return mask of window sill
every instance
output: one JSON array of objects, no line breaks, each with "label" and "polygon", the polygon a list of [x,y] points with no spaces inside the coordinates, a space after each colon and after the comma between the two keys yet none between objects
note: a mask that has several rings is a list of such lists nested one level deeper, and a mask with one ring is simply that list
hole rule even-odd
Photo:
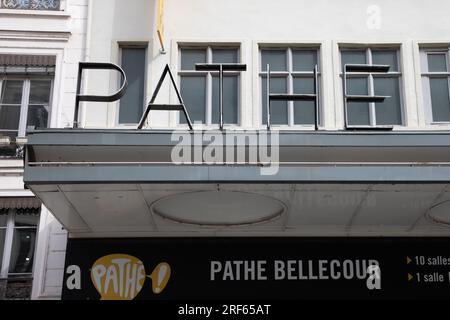
[{"label": "window sill", "polygon": [[[314,125],[294,126],[282,126],[272,125],[272,131],[316,131],[315,127]],[[245,127],[237,125],[225,125],[224,128],[225,131],[262,131],[267,130],[267,126],[251,127]],[[205,126],[207,125],[201,126],[193,125],[194,130],[213,131],[219,131],[220,129],[219,125],[211,126]],[[174,127],[170,127],[170,129],[183,130],[189,130],[189,127],[186,125],[178,125]],[[319,129],[322,130],[322,128]]]},{"label": "window sill", "polygon": [[[274,131],[274,130],[281,131],[316,131],[315,126],[313,125],[296,125],[292,126],[280,125],[271,125],[271,130]],[[267,126],[265,125],[261,127],[259,127],[259,130],[267,130]],[[321,128],[318,129],[321,130]]]},{"label": "window sill", "polygon": [[448,122],[433,122],[428,125],[432,126],[448,126],[450,125],[450,121]]},{"label": "window sill", "polygon": [[31,17],[43,17],[59,19],[67,19],[71,17],[71,16],[68,12],[64,11],[56,11],[34,10],[28,10],[8,9],[0,9],[0,16],[10,16]]}]

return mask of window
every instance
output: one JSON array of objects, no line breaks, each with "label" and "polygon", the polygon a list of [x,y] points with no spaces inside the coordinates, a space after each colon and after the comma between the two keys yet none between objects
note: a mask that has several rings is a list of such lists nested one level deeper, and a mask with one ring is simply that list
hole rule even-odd
[{"label": "window", "polygon": [[[219,72],[211,72],[195,71],[195,63],[240,63],[239,48],[221,47],[188,47],[180,49],[181,61],[179,74],[180,78],[180,91],[192,122],[200,122],[206,125],[214,125],[219,124],[220,119],[219,110]],[[230,125],[235,125],[239,124],[240,96],[239,90],[240,84],[240,72],[226,72],[224,76],[224,103],[223,107],[224,111],[224,123]],[[180,116],[180,123],[185,124],[186,120]]]},{"label": "window", "polygon": [[119,115],[118,124],[134,124],[139,123],[143,113],[144,107],[146,103],[145,99],[146,67],[146,57],[147,47],[121,47],[121,65],[127,76],[128,86],[126,94],[122,97],[120,101]]},{"label": "window", "polygon": [[401,81],[401,73],[398,53],[397,49],[366,48],[368,49],[341,49],[342,72],[345,64],[389,65],[390,69],[388,73],[347,73],[348,78],[347,85],[347,92],[349,95],[378,96],[390,96],[383,103],[349,102],[347,111],[348,123],[349,126],[371,126],[369,127],[399,125],[403,125],[402,114]]},{"label": "window", "polygon": [[1,293],[0,299],[5,298],[28,298],[31,293],[31,288],[34,257],[36,244],[37,231],[40,215],[40,209],[2,209],[0,212],[0,279],[7,279],[6,292]]},{"label": "window", "polygon": [[2,215],[0,215],[0,270],[2,270],[3,255],[4,251],[5,241],[6,232],[8,219],[7,220],[8,216],[4,214]]},{"label": "window", "polygon": [[434,123],[445,122],[450,122],[450,48],[445,48],[441,49],[422,50],[421,54],[422,60],[422,76],[424,88],[424,92],[425,104],[430,112],[430,122]]},{"label": "window", "polygon": [[[49,124],[51,94],[52,88],[52,79],[46,78],[34,77],[26,78],[10,76],[0,76],[0,136],[9,137],[12,142],[17,137],[25,137],[27,127],[43,128],[47,128]],[[4,156],[11,157],[18,156],[16,146],[11,145],[0,148],[0,156]]]},{"label": "window", "polygon": [[[262,106],[262,124],[267,124],[267,65],[270,64],[271,76],[271,93],[302,94],[310,94],[314,93],[314,69],[319,60],[318,56],[319,52],[317,49],[307,48],[261,48],[260,52],[261,56],[260,76],[261,80]],[[314,102],[308,101],[279,101],[271,103],[271,121],[273,125],[285,125],[289,126],[300,125],[315,125],[315,106]]]},{"label": "window", "polygon": [[46,0],[44,1],[40,0],[0,0],[0,8],[5,9],[9,9],[30,10],[60,10],[60,0]]}]

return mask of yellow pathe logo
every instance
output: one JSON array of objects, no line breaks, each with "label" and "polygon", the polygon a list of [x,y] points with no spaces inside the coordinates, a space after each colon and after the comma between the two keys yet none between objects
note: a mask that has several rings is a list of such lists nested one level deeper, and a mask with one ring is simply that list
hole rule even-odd
[{"label": "yellow pathe logo", "polygon": [[143,262],[137,258],[129,255],[121,254],[115,254],[103,257],[97,260],[94,264],[91,270],[91,279],[96,289],[101,294],[101,300],[133,300],[141,291],[144,285],[146,278],[152,279],[152,289],[154,294],[161,294],[166,287],[171,275],[171,270],[170,265],[164,262],[157,265],[149,277],[147,276]]}]

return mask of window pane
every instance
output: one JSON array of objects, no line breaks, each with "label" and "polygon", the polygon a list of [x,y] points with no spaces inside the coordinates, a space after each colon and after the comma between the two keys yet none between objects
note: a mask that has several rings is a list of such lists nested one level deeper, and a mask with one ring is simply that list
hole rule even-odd
[{"label": "window pane", "polygon": [[34,80],[32,80],[30,84],[30,96],[29,103],[32,104],[39,104],[48,105],[50,100],[51,85],[51,81],[47,80],[38,81]]},{"label": "window pane", "polygon": [[366,78],[347,78],[347,94],[352,95],[368,95],[368,79]]},{"label": "window pane", "polygon": [[430,81],[430,86],[432,105],[433,117],[433,121],[439,122],[444,121],[450,121],[450,103],[448,82],[448,78],[431,78]]},{"label": "window pane", "polygon": [[376,125],[402,125],[401,108],[401,104],[399,84],[399,78],[374,78],[375,95],[391,96],[382,103],[377,103],[375,109],[376,107]]},{"label": "window pane", "polygon": [[383,65],[387,65],[391,66],[390,70],[388,71],[397,71],[399,70],[398,66],[397,51],[390,51],[382,50],[378,51],[372,50],[372,58],[373,64]]},{"label": "window pane", "polygon": [[[206,77],[202,76],[181,76],[181,94],[185,103],[187,109],[192,122],[196,122],[194,121],[205,123],[206,96]],[[187,123],[183,114],[180,112],[180,123]]]},{"label": "window pane", "polygon": [[428,71],[431,72],[447,72],[447,58],[446,54],[428,54]]},{"label": "window pane", "polygon": [[29,105],[28,113],[27,126],[33,126],[36,128],[47,128],[48,126],[49,106],[47,105],[31,105],[30,107]]},{"label": "window pane", "polygon": [[[315,103],[312,101],[302,101],[300,102],[294,102],[294,124],[315,124]],[[294,93],[305,94],[310,94],[314,93],[314,78],[294,78]]]},{"label": "window pane", "polygon": [[[288,112],[287,108],[289,103],[282,101],[273,101],[271,104],[271,123],[275,125],[288,125]],[[271,77],[271,93],[287,93],[287,79],[283,77]],[[267,78],[264,77],[262,80],[262,103],[263,107],[262,110],[262,114],[263,124],[267,124]]]},{"label": "window pane", "polygon": [[214,49],[213,52],[213,62],[216,63],[238,63],[238,50],[234,49]]},{"label": "window pane", "polygon": [[[7,226],[7,222],[8,216],[7,214],[0,214],[0,228],[5,227]],[[7,212],[7,210],[6,210],[3,212]]]},{"label": "window pane", "polygon": [[9,269],[9,273],[31,273],[32,271],[34,254],[36,235],[36,229],[14,229],[13,241],[10,264]]},{"label": "window pane", "polygon": [[[238,76],[225,76],[224,79],[224,106],[223,104],[224,112],[224,124],[238,124]],[[219,77],[214,75],[213,80],[212,105],[212,122],[216,124],[220,122],[219,117],[220,110],[219,103]]]},{"label": "window pane", "polygon": [[182,49],[181,52],[181,70],[195,70],[195,64],[198,63],[206,63],[206,49]]},{"label": "window pane", "polygon": [[1,95],[0,96],[0,104],[15,104],[20,105],[22,100],[23,81],[9,80],[4,80],[3,82]]},{"label": "window pane", "polygon": [[0,271],[2,267],[2,262],[4,249],[5,241],[6,229],[0,229]]},{"label": "window pane", "polygon": [[125,96],[120,101],[119,124],[131,124],[139,122],[143,112],[144,100],[144,96],[145,72],[146,68],[145,64],[146,58],[145,56],[146,52],[146,48],[122,48],[122,67],[126,74],[128,82],[128,87]]},{"label": "window pane", "polygon": [[366,52],[363,50],[355,51],[349,50],[351,51],[347,50],[346,51],[342,51],[341,54],[342,67],[343,69],[346,64],[366,64]]},{"label": "window pane", "polygon": [[[370,118],[369,103],[357,103],[349,102],[347,111],[348,117],[348,125],[370,125]],[[347,94],[352,95],[368,95],[368,80],[365,76],[365,78],[347,78]]]},{"label": "window pane", "polygon": [[353,126],[370,125],[369,103],[356,103],[350,102],[352,103],[348,103],[348,110],[347,108],[348,116],[348,124]]},{"label": "window pane", "polygon": [[263,50],[261,54],[262,56],[262,66],[261,70],[266,71],[267,71],[267,64],[271,65],[270,66],[271,71],[287,71],[287,59],[286,50]]},{"label": "window pane", "polygon": [[293,52],[292,50],[293,66],[293,70],[296,71],[313,71],[315,66],[317,63],[317,51],[311,50],[294,50]]},{"label": "window pane", "polygon": [[34,214],[35,215],[27,214],[16,214],[15,219],[15,227],[37,227],[37,226],[39,222],[39,217],[41,216]]},{"label": "window pane", "polygon": [[0,105],[0,129],[5,129],[18,130],[20,117],[20,106],[19,106]]}]

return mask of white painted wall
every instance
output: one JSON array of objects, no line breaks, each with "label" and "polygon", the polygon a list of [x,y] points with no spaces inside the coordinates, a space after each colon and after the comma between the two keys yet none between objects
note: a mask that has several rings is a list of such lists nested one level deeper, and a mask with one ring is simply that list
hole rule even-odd
[{"label": "white painted wall", "polygon": [[[450,126],[433,126],[426,123],[420,76],[419,45],[431,43],[450,43],[450,20],[447,15],[450,10],[450,1],[436,0],[431,3],[420,0],[338,0],[285,0],[281,1],[263,0],[214,0],[192,0],[186,1],[166,0],[165,21],[165,33],[167,54],[163,55],[159,53],[154,27],[147,22],[154,17],[154,0],[136,0],[124,2],[119,0],[99,0],[94,2],[94,17],[91,33],[90,60],[119,62],[117,43],[121,41],[138,42],[149,41],[148,90],[147,95],[149,100],[165,63],[169,63],[174,71],[178,69],[178,43],[189,42],[237,42],[241,44],[243,62],[248,64],[249,69],[243,76],[242,89],[243,127],[255,127],[259,124],[260,104],[259,84],[257,73],[259,66],[258,45],[271,43],[320,44],[323,76],[322,86],[325,130],[343,129],[343,116],[342,89],[338,74],[339,68],[339,44],[391,44],[401,47],[401,64],[403,72],[404,103],[406,127],[400,127],[395,130],[436,129],[450,129]],[[112,103],[107,106],[89,106],[84,119],[85,127],[114,127],[118,103]],[[117,85],[117,79],[113,74],[109,83],[93,75],[88,84],[90,92],[113,92]],[[176,125],[177,113],[154,112],[151,127],[167,127]],[[369,27],[375,12],[379,12],[380,20],[379,28]],[[166,87],[162,97],[168,99],[169,91]],[[112,25],[114,20],[113,28],[105,28],[105,25]]]},{"label": "white painted wall", "polygon": [[[66,127],[72,124],[78,62],[85,59],[86,34],[88,10],[88,0],[63,0],[63,6],[64,10],[59,12],[37,12],[25,10],[10,10],[0,9],[0,53],[23,54],[38,54],[55,55],[57,58],[52,101],[52,109],[50,122],[52,127]],[[34,278],[32,299],[60,299],[67,234],[47,209],[43,208],[39,227],[37,248],[34,265]],[[23,177],[23,161],[16,161],[0,160],[0,196],[32,196],[31,191],[24,190]]]},{"label": "white painted wall", "polygon": [[[91,25],[89,46],[87,52],[89,61],[98,62],[112,62],[120,65],[119,43],[132,43],[145,44],[149,47],[147,58],[149,62],[149,67],[153,65],[154,56],[152,49],[154,30],[155,0],[133,0],[129,1],[117,0],[96,0],[92,2],[92,21]],[[106,104],[102,103],[85,103],[82,109],[82,117],[84,126],[93,128],[112,127],[116,125],[116,116],[117,103]],[[115,91],[118,87],[119,80],[116,73],[93,71],[87,71],[87,79],[86,92],[105,95]],[[154,72],[149,68],[147,83],[151,83],[154,81],[153,76]],[[110,81],[104,79],[107,79],[110,74]]]}]

